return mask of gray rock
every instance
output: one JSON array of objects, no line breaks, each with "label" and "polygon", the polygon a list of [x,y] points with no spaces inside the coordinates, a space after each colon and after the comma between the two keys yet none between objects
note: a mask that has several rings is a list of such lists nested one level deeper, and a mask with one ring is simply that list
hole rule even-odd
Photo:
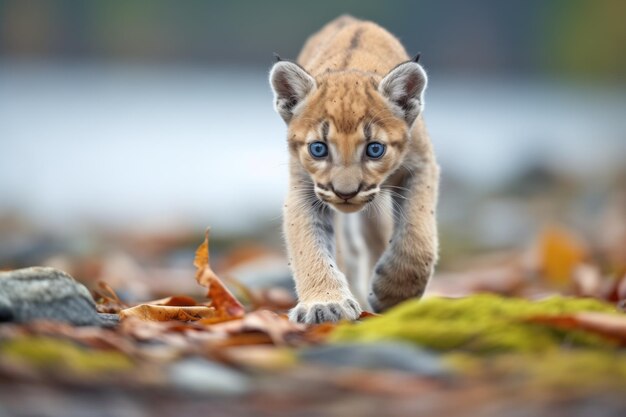
[{"label": "gray rock", "polygon": [[212,362],[202,358],[188,358],[174,364],[169,369],[170,382],[181,391],[194,394],[238,395],[244,394],[250,391],[250,381],[248,377],[243,374],[218,363]]},{"label": "gray rock", "polygon": [[415,346],[407,344],[390,342],[379,342],[381,343],[358,344],[346,344],[328,345],[304,350],[300,354],[300,359],[306,362],[318,363],[334,367],[344,367],[366,369],[387,369],[408,372],[424,376],[439,377],[449,375],[448,371],[437,355]]},{"label": "gray rock", "polygon": [[100,325],[103,327],[114,327],[118,325],[119,323],[119,315],[117,314],[105,313],[98,313],[100,320]]},{"label": "gray rock", "polygon": [[97,313],[94,300],[86,287],[64,272],[49,267],[34,267],[5,272],[0,272],[0,322],[26,322],[38,319],[43,319],[66,322],[75,325],[112,326],[116,324],[115,315],[102,316]]}]

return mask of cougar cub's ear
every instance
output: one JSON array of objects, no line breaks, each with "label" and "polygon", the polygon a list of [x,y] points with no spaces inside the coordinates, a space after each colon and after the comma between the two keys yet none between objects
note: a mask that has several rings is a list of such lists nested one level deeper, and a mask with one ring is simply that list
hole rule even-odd
[{"label": "cougar cub's ear", "polygon": [[378,89],[379,93],[389,100],[395,109],[399,116],[403,117],[410,127],[423,108],[424,104],[424,93],[427,83],[427,77],[425,72],[421,66],[416,62],[412,60],[401,64],[390,71],[383,79],[380,83]]},{"label": "cougar cub's ear", "polygon": [[288,123],[294,114],[296,108],[310,92],[316,88],[316,81],[303,68],[293,62],[285,61],[278,61],[273,66],[270,73],[270,83],[274,92],[275,104],[275,108],[282,118]]}]

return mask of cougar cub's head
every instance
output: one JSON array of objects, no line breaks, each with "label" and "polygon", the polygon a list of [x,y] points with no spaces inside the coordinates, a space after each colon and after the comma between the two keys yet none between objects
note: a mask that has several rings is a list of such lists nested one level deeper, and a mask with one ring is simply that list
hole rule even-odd
[{"label": "cougar cub's head", "polygon": [[317,197],[342,212],[356,212],[375,199],[384,180],[400,166],[407,151],[411,127],[422,109],[423,105],[423,95],[427,81],[425,72],[418,63],[411,61],[400,64],[383,77],[373,74],[356,71],[327,72],[315,78],[297,64],[286,61],[278,61],[270,72],[270,82],[274,92],[276,110],[288,125],[288,139],[290,152],[310,177]]}]

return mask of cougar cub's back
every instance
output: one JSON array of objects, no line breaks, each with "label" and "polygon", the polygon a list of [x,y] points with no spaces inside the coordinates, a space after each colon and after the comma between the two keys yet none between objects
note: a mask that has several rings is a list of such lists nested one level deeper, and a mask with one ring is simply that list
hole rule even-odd
[{"label": "cougar cub's back", "polygon": [[344,70],[362,71],[382,76],[388,73],[395,65],[408,60],[408,56],[405,50],[398,40],[381,27],[373,22],[362,21],[349,16],[341,16],[327,25],[308,39],[296,61],[301,65],[311,74],[316,77],[325,72]]}]

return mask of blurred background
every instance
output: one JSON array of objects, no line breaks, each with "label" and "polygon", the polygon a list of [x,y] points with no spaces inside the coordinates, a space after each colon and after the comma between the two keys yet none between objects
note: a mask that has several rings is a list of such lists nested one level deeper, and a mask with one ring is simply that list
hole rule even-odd
[{"label": "blurred background", "polygon": [[598,247],[626,247],[626,216],[626,5],[622,0],[432,1],[215,1],[0,1],[0,6],[0,269],[39,264],[59,266],[81,277],[114,279],[146,275],[172,283],[172,277],[191,270],[192,252],[207,225],[212,227],[212,248],[223,265],[261,256],[270,274],[284,273],[280,225],[281,207],[287,181],[285,124],[274,112],[267,77],[274,51],[286,58],[295,58],[308,35],[344,12],[377,22],[399,37],[411,55],[419,51],[430,78],[425,117],[443,170],[439,216],[442,247],[441,271],[455,268],[461,260],[480,252],[526,247],[546,225],[564,226]]}]

